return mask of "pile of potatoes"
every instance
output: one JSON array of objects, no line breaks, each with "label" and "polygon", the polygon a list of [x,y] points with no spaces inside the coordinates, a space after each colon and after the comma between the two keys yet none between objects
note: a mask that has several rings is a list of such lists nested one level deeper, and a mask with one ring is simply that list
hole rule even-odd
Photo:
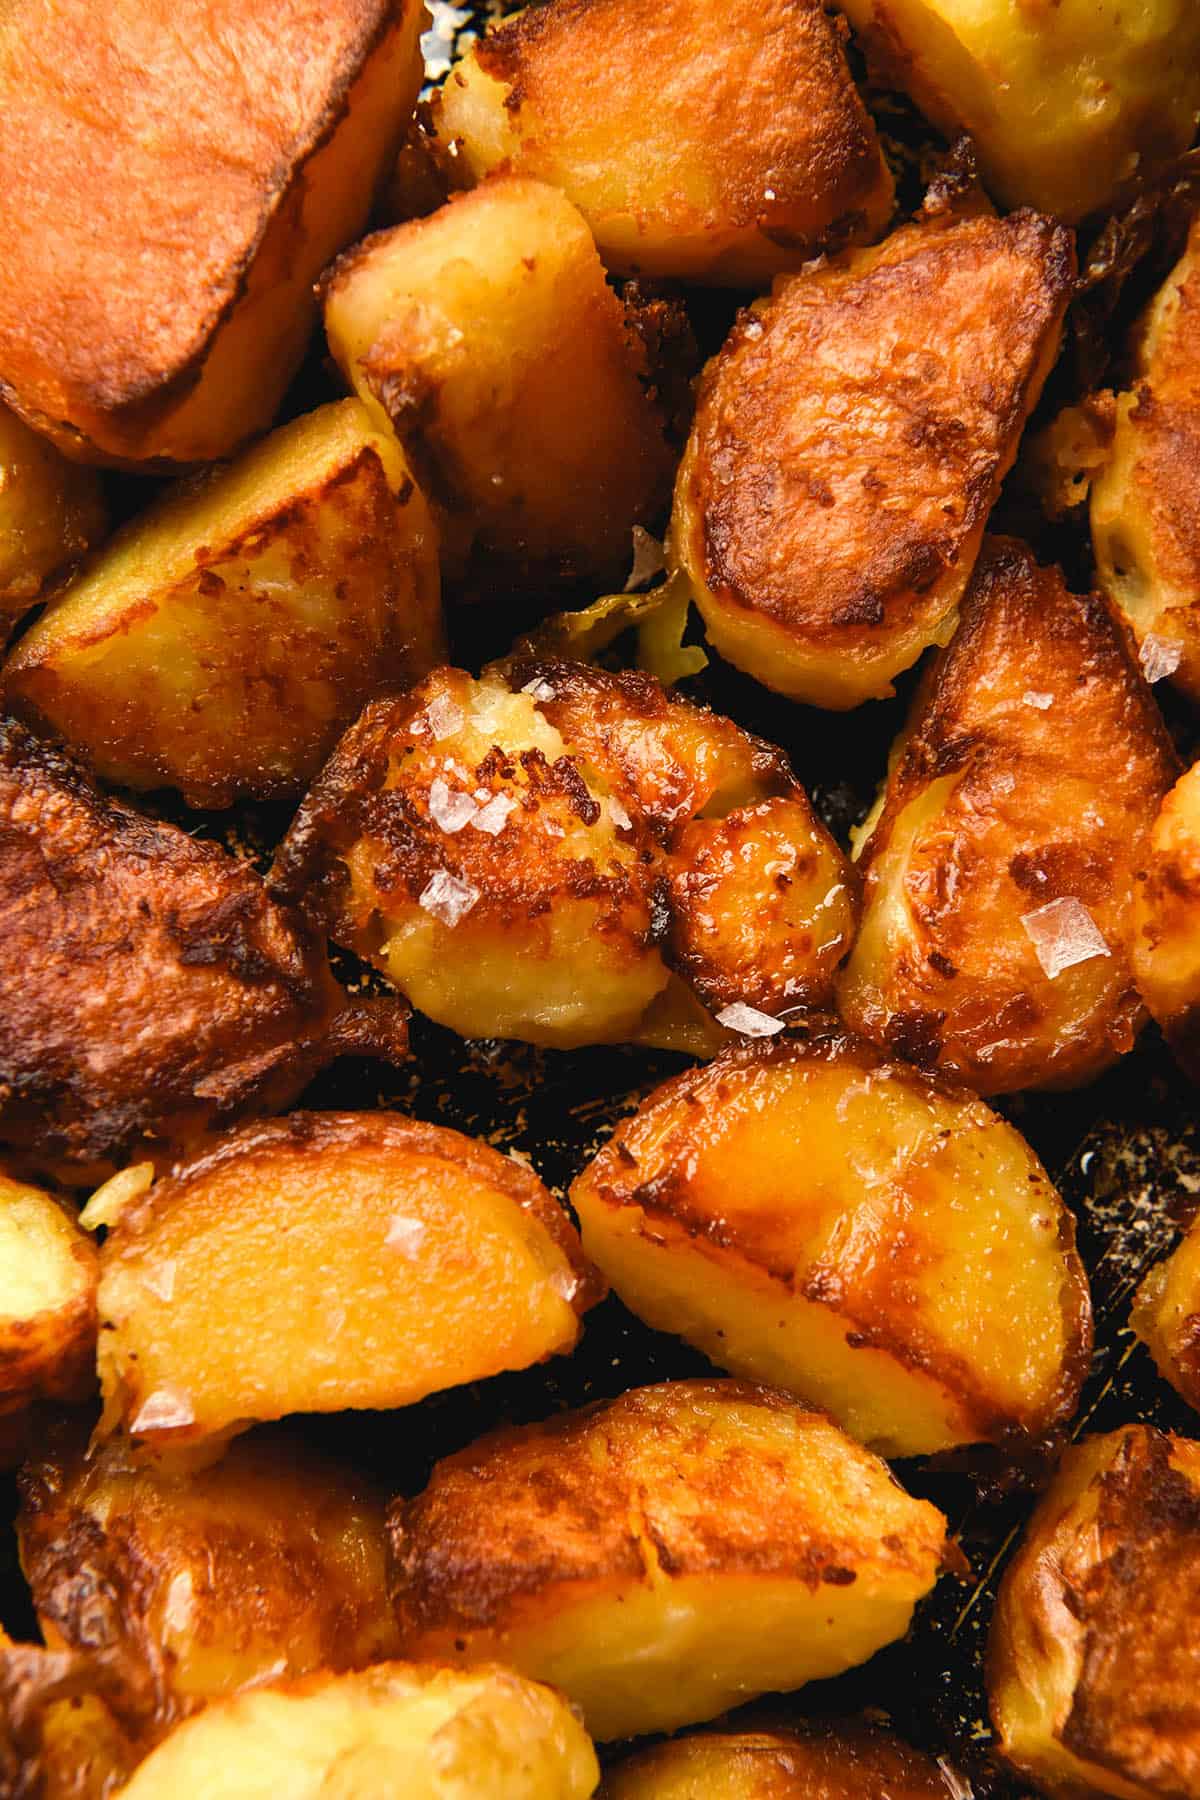
[{"label": "pile of potatoes", "polygon": [[[1200,1443],[1141,1422],[1080,1436],[1094,1312],[1074,1219],[1007,1098],[1095,1081],[1155,1022],[1187,1077],[1200,1080],[1200,763],[1184,768],[1200,683],[1200,11],[1188,0],[546,0],[493,25],[423,101],[422,0],[9,2],[0,16],[0,1147],[0,1466],[17,1471],[16,1546],[39,1641],[0,1640],[2,1800],[767,1800],[961,1800],[1001,1768],[1048,1796],[1200,1800]],[[1040,1486],[989,1622],[987,1753],[896,1737],[882,1677],[861,1717],[780,1701],[899,1642],[940,1579],[970,1572],[934,1494],[947,1467]],[[676,1057],[669,1079],[637,1089],[565,1192],[486,1141],[376,1101],[380,1061],[417,1081],[431,1029],[558,1052],[635,1045]],[[479,1385],[571,1355],[601,1304],[685,1344],[709,1370],[511,1421]],[[871,808],[843,842],[759,724],[786,704],[818,748],[829,712],[871,712],[901,686],[907,711]],[[1144,1278],[1128,1320],[1165,1382],[1200,1411],[1200,1224]],[[420,1402],[455,1393],[477,1412],[473,1439],[398,1494],[354,1459],[330,1414],[403,1444]],[[1097,291],[1117,264],[1105,364],[1084,355]],[[924,135],[923,201],[892,128],[900,105]],[[733,718],[685,684],[711,661],[728,665]],[[346,1058],[337,1109],[311,1083]]]}]

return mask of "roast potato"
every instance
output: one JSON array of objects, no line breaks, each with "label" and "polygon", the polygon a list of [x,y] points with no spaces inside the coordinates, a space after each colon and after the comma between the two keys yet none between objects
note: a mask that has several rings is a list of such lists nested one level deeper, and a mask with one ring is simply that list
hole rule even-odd
[{"label": "roast potato", "polygon": [[892,692],[891,680],[933,642],[946,642],[980,545],[987,517],[1058,350],[1075,271],[1071,235],[1048,219],[1024,211],[1008,218],[936,216],[899,229],[875,249],[854,251],[776,283],[771,295],[745,311],[700,383],[695,420],[677,480],[671,538],[715,648],[737,667],[792,698],[840,710]]},{"label": "roast potato", "polygon": [[1086,1279],[1074,1246],[1074,1223],[1027,1143],[983,1103],[885,1057],[871,1046],[836,1038],[743,1045],[666,1082],[624,1122],[571,1188],[586,1249],[627,1305],[656,1328],[680,1334],[734,1374],[770,1381],[824,1406],[853,1435],[885,1455],[915,1455],[985,1439],[1016,1447],[1050,1434],[1072,1416],[1091,1353],[1091,1311]]},{"label": "roast potato", "polygon": [[35,1399],[80,1400],[94,1384],[97,1266],[94,1242],[79,1226],[70,1207],[43,1190],[12,1179],[0,1169],[0,1416],[19,1412]]},{"label": "roast potato", "polygon": [[796,268],[830,242],[867,241],[883,229],[892,208],[892,182],[872,122],[850,77],[838,25],[815,0],[731,0],[716,10],[698,0],[562,0],[545,8],[530,7],[488,34],[459,60],[435,101],[435,130],[473,180],[500,168],[560,186],[583,214],[608,267],[623,272],[747,286],[762,285],[777,271]]},{"label": "roast potato", "polygon": [[1134,916],[1133,967],[1138,990],[1180,1062],[1194,1080],[1200,1081],[1200,763],[1196,763],[1180,778],[1164,800],[1145,847],[1138,872]]},{"label": "roast potato", "polygon": [[1153,302],[1138,332],[1133,388],[1117,397],[1113,437],[1107,461],[1092,484],[1090,516],[1098,579],[1105,592],[1120,606],[1139,640],[1148,673],[1169,676],[1192,700],[1200,700],[1200,429],[1200,213],[1193,224],[1186,252]]},{"label": "roast potato", "polygon": [[665,434],[665,417],[649,391],[647,351],[606,282],[589,230],[577,211],[558,190],[518,177],[501,177],[454,199],[431,216],[372,236],[340,258],[324,281],[325,322],[331,350],[346,377],[383,427],[394,429],[423,488],[439,510],[448,571],[463,578],[472,547],[489,588],[500,569],[509,583],[538,584],[614,571],[627,564],[632,525],[651,521],[667,498],[674,459]]},{"label": "roast potato", "polygon": [[214,459],[270,424],[303,352],[315,318],[310,285],[329,259],[359,232],[409,118],[422,75],[418,39],[426,14],[419,0],[267,0],[251,9],[233,0],[180,8],[162,0],[112,0],[99,11],[89,0],[12,0],[0,26],[0,104],[6,124],[0,148],[0,391],[24,418],[81,461],[189,463]]},{"label": "roast potato", "polygon": [[684,1736],[636,1753],[608,1772],[602,1791],[604,1800],[884,1800],[950,1800],[953,1791],[938,1765],[876,1726],[858,1721],[805,1720],[793,1725],[732,1732],[713,1731]]},{"label": "roast potato", "polygon": [[181,1725],[142,1763],[122,1795],[127,1800],[268,1800],[392,1800],[584,1800],[596,1790],[599,1772],[593,1748],[571,1709],[553,1692],[498,1666],[466,1671],[427,1665],[392,1662],[340,1678],[323,1674],[226,1699]]},{"label": "roast potato", "polygon": [[1078,1083],[1093,1077],[1131,1047],[1144,1015],[1132,978],[1134,879],[1146,861],[1155,814],[1177,771],[1173,748],[1119,621],[1101,596],[1073,596],[1056,568],[1040,568],[1024,544],[992,539],[978,567],[955,639],[928,670],[894,754],[881,809],[861,848],[865,883],[862,927],[838,986],[842,1015],[852,1028],[924,1064],[955,1072],[981,1093]]},{"label": "roast potato", "polygon": [[1200,1410],[1200,1226],[1194,1221],[1173,1251],[1151,1269],[1140,1286],[1129,1318],[1132,1329],[1150,1350],[1159,1372],[1195,1410]]},{"label": "roast potato", "polygon": [[990,190],[1008,206],[1032,205],[1072,222],[1111,201],[1118,186],[1136,174],[1145,175],[1190,146],[1200,115],[1200,17],[1191,0],[1140,0],[1134,8],[1088,0],[1032,0],[842,0],[845,11],[888,77],[910,93],[924,113],[950,135],[969,131]]},{"label": "roast potato", "polygon": [[989,1641],[988,1687],[992,1714],[1002,1753],[1050,1795],[1109,1794],[1128,1800],[1190,1796],[1200,1791],[1200,1744],[1197,1733],[1196,1694],[1200,1665],[1200,1445],[1136,1425],[1072,1448],[1035,1513],[1001,1585]]},{"label": "roast potato", "polygon": [[592,1735],[604,1739],[668,1729],[707,1718],[763,1691],[791,1689],[854,1665],[906,1630],[914,1604],[935,1584],[945,1545],[945,1522],[936,1509],[903,1493],[880,1461],[845,1437],[832,1422],[767,1388],[712,1380],[663,1384],[525,1428],[498,1430],[436,1466],[425,1493],[392,1509],[395,1604],[405,1653],[472,1663],[496,1657],[557,1686],[582,1708]]},{"label": "roast potato", "polygon": [[0,720],[0,1138],[83,1180],[139,1145],[187,1135],[250,1104],[266,1109],[285,1105],[343,1047],[404,1057],[403,1013],[391,1002],[350,1002],[330,974],[324,945],[294,915],[269,899],[257,874],[221,849],[101,796],[78,765],[12,720]]},{"label": "roast potato", "polygon": [[177,787],[191,804],[219,808],[244,795],[264,799],[295,792],[315,775],[343,730],[376,692],[407,686],[438,662],[441,646],[436,530],[392,434],[376,431],[358,401],[348,400],[295,420],[209,480],[187,484],[131,524],[49,608],[12,654],[0,680],[0,700],[78,746],[99,775],[131,788]]},{"label": "roast potato", "polygon": [[135,1737],[107,1703],[108,1682],[104,1672],[90,1656],[48,1649],[40,1645],[12,1645],[0,1632],[0,1791],[7,1800],[111,1800],[124,1786],[141,1755]]},{"label": "roast potato", "polygon": [[8,409],[0,405],[0,643],[53,577],[78,560],[105,533],[106,511],[98,478],[94,472],[70,464],[52,444],[36,433]]},{"label": "roast potato", "polygon": [[383,1113],[298,1113],[284,1120],[246,1124],[162,1179],[121,1211],[101,1250],[99,1367],[107,1429],[120,1421],[137,1438],[171,1447],[199,1442],[290,1413],[402,1407],[435,1391],[540,1361],[575,1346],[581,1313],[604,1291],[582,1258],[573,1225],[530,1169],[456,1132]]}]

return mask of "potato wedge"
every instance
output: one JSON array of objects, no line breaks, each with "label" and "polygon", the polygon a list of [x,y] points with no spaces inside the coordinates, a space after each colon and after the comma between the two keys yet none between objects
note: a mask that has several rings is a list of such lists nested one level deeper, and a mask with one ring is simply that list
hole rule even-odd
[{"label": "potato wedge", "polygon": [[933,643],[946,641],[980,546],[986,520],[1057,353],[1075,272],[1071,236],[1049,219],[1023,212],[1009,217],[933,218],[899,229],[876,248],[848,253],[808,272],[782,279],[744,314],[702,377],[693,427],[677,481],[670,539],[717,651],[736,666],[789,697],[840,710],[892,693],[892,680]]},{"label": "potato wedge", "polygon": [[708,1718],[763,1691],[790,1689],[857,1664],[906,1630],[915,1603],[935,1584],[945,1545],[945,1522],[936,1509],[903,1493],[882,1463],[845,1437],[832,1422],[768,1389],[724,1381],[688,1381],[635,1390],[614,1401],[524,1428],[499,1430],[437,1465],[423,1495],[394,1505],[391,1518],[395,1601],[405,1653],[472,1663],[496,1657],[559,1687],[582,1708],[592,1735],[604,1739],[664,1730]]},{"label": "potato wedge", "polygon": [[986,1439],[1017,1449],[1052,1433],[1072,1416],[1091,1353],[1091,1308],[1071,1218],[1033,1153],[1016,1131],[981,1102],[887,1059],[872,1047],[841,1038],[742,1045],[665,1083],[626,1121],[576,1180],[571,1195],[587,1251],[631,1310],[660,1330],[678,1333],[733,1373],[773,1383],[823,1406],[853,1435],[884,1455],[916,1455]]},{"label": "potato wedge", "polygon": [[80,1182],[147,1140],[178,1139],[252,1103],[263,1110],[286,1105],[341,1048],[403,1059],[407,1044],[402,1010],[390,1002],[350,1002],[330,974],[324,945],[268,896],[256,872],[215,846],[101,796],[77,764],[12,721],[0,721],[0,1139],[58,1165]]},{"label": "potato wedge", "polygon": [[475,44],[456,65],[434,103],[435,132],[475,180],[500,168],[559,186],[584,215],[607,265],[618,272],[759,287],[781,270],[797,268],[823,247],[878,236],[892,211],[892,182],[872,121],[851,79],[838,26],[816,0],[729,0],[717,10],[697,0],[580,0],[526,9]]},{"label": "potato wedge", "polygon": [[219,807],[245,796],[266,799],[296,793],[315,775],[345,728],[375,693],[406,687],[440,661],[442,646],[436,530],[392,434],[377,432],[357,400],[330,405],[286,426],[209,480],[187,484],[125,530],[53,604],[18,645],[0,677],[0,698],[9,709],[66,737],[102,777],[132,788],[177,787],[193,806]]},{"label": "potato wedge", "polygon": [[1182,1066],[1194,1080],[1200,1081],[1200,790],[1200,763],[1193,764],[1166,796],[1153,827],[1138,870],[1134,915],[1133,966],[1138,990]]},{"label": "potato wedge", "polygon": [[1011,0],[843,0],[844,10],[887,76],[912,95],[923,112],[949,135],[970,132],[989,189],[1007,206],[1032,205],[1072,223],[1111,201],[1118,186],[1136,174],[1146,176],[1190,146],[1200,119],[1200,18],[1190,0],[1140,0],[1135,8],[1078,0],[1013,5]]},{"label": "potato wedge", "polygon": [[938,1765],[877,1726],[859,1721],[804,1720],[792,1725],[734,1732],[711,1731],[681,1737],[635,1753],[607,1773],[601,1800],[884,1800],[950,1800],[953,1791]]},{"label": "potato wedge", "polygon": [[94,1387],[97,1265],[94,1241],[79,1227],[73,1210],[47,1192],[8,1177],[0,1169],[0,1416],[21,1411],[37,1397],[78,1402]]},{"label": "potato wedge", "polygon": [[122,1796],[130,1800],[276,1800],[460,1800],[588,1800],[600,1776],[593,1748],[571,1709],[551,1690],[497,1667],[466,1671],[392,1661],[351,1676],[315,1675],[291,1684],[263,1688],[216,1704],[181,1726],[139,1767]]},{"label": "potato wedge", "polygon": [[1165,674],[1193,700],[1200,700],[1200,446],[1200,213],[1196,214],[1185,253],[1154,300],[1137,333],[1133,388],[1117,397],[1115,426],[1107,461],[1091,485],[1090,516],[1098,583],[1123,611],[1141,645],[1143,661],[1152,677]]},{"label": "potato wedge", "polygon": [[852,1028],[921,1063],[955,1072],[982,1094],[1079,1083],[1096,1075],[1131,1047],[1144,1015],[1132,978],[1134,882],[1147,857],[1155,814],[1178,769],[1174,751],[1119,620],[1101,597],[1070,594],[1058,569],[1040,568],[1024,544],[999,539],[989,542],[965,603],[960,631],[927,673],[894,754],[881,810],[860,851],[865,882],[863,926],[838,986],[842,1016]]},{"label": "potato wedge", "polygon": [[1140,1284],[1128,1321],[1136,1336],[1148,1347],[1159,1372],[1194,1409],[1200,1411],[1200,1224],[1194,1221],[1172,1252],[1155,1265]]},{"label": "potato wedge", "polygon": [[988,1688],[1001,1753],[1049,1795],[1108,1794],[1127,1800],[1177,1799],[1200,1789],[1200,1742],[1195,1708],[1200,1656],[1200,1445],[1138,1425],[1074,1446],[1039,1505],[1001,1585],[989,1641]]},{"label": "potato wedge", "polygon": [[101,1250],[99,1366],[107,1429],[121,1421],[133,1436],[168,1447],[197,1443],[290,1413],[402,1407],[439,1390],[535,1363],[575,1346],[582,1314],[604,1291],[581,1254],[573,1225],[532,1171],[459,1133],[382,1113],[297,1113],[284,1120],[246,1125],[160,1181],[122,1211]]},{"label": "potato wedge", "polygon": [[530,587],[625,569],[633,524],[650,522],[667,499],[674,463],[663,414],[649,391],[646,349],[608,286],[587,225],[561,192],[536,182],[504,176],[452,201],[431,216],[372,236],[339,259],[323,283],[326,328],[333,356],[380,426],[395,430],[423,489],[438,508],[448,573],[466,579],[471,548],[491,592],[498,577]]},{"label": "potato wedge", "polygon": [[108,520],[98,476],[67,461],[59,451],[7,408],[0,406],[0,642],[56,575],[66,570],[103,536]]},{"label": "potato wedge", "polygon": [[218,458],[271,423],[316,319],[310,285],[331,257],[362,230],[377,180],[386,173],[413,108],[422,74],[418,39],[426,14],[419,0],[342,0],[330,7],[307,0],[267,0],[251,9],[230,0],[181,9],[159,0],[111,0],[99,15],[89,0],[12,0],[0,25],[0,234],[6,246],[0,281],[0,390],[22,416],[82,461],[188,464]]}]

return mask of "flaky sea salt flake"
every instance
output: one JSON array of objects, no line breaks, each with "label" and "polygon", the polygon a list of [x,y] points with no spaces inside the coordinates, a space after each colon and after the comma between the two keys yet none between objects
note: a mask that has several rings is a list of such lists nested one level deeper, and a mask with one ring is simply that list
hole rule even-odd
[{"label": "flaky sea salt flake", "polygon": [[415,1218],[399,1215],[392,1217],[385,1237],[385,1244],[406,1257],[412,1257],[418,1252],[427,1232],[427,1228],[424,1222]]},{"label": "flaky sea salt flake", "polygon": [[476,818],[480,808],[469,794],[451,789],[442,778],[436,777],[431,784],[429,794],[430,815],[437,826],[448,834],[455,834],[463,829]]},{"label": "flaky sea salt flake", "polygon": [[1023,704],[1034,709],[1041,711],[1049,710],[1053,704],[1053,694],[1049,693],[1030,690],[1025,692],[1022,697]]},{"label": "flaky sea salt flake", "polygon": [[1180,666],[1184,646],[1179,640],[1164,638],[1151,633],[1143,641],[1140,648],[1140,662],[1147,682],[1153,684],[1174,674]]},{"label": "flaky sea salt flake", "polygon": [[447,694],[438,694],[426,707],[424,716],[434,739],[439,741],[453,735],[461,729],[464,719],[462,708]]},{"label": "flaky sea salt flake", "polygon": [[1097,957],[1109,957],[1111,952],[1092,915],[1076,897],[1061,897],[1022,916],[1022,924],[1045,974],[1053,981],[1068,968]]},{"label": "flaky sea salt flake", "polygon": [[522,686],[521,692],[530,696],[537,702],[545,702],[555,699],[555,689],[549,682],[540,677],[535,677]]},{"label": "flaky sea salt flake", "polygon": [[176,1262],[172,1259],[166,1259],[143,1276],[143,1285],[158,1298],[165,1303],[170,1303],[174,1297],[176,1273]]},{"label": "flaky sea salt flake", "polygon": [[615,797],[610,796],[608,800],[608,807],[613,824],[620,830],[632,830],[632,821],[626,810]]},{"label": "flaky sea salt flake", "polygon": [[471,822],[475,829],[493,837],[497,836],[503,829],[510,813],[516,808],[516,801],[506,794],[496,794],[485,805],[480,808]]},{"label": "flaky sea salt flake", "polygon": [[195,1423],[195,1413],[190,1397],[180,1389],[170,1386],[164,1386],[148,1395],[130,1425],[130,1430],[133,1434],[183,1428]]},{"label": "flaky sea salt flake", "polygon": [[748,1037],[765,1037],[774,1035],[784,1029],[784,1022],[742,1002],[734,1002],[715,1015],[717,1023]]},{"label": "flaky sea salt flake", "polygon": [[462,880],[445,870],[439,870],[432,877],[419,897],[420,906],[452,930],[472,909],[480,897],[480,891],[470,883]]},{"label": "flaky sea salt flake", "polygon": [[663,544],[641,526],[636,525],[632,528],[633,560],[630,574],[623,592],[632,592],[644,586],[666,567]]}]

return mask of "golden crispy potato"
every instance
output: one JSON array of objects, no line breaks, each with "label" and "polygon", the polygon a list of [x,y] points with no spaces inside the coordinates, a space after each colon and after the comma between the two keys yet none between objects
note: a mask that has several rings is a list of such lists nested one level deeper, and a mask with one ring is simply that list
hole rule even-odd
[{"label": "golden crispy potato", "polygon": [[1132,977],[1134,880],[1147,855],[1154,817],[1178,767],[1171,744],[1118,619],[1099,596],[1073,596],[1057,569],[1040,568],[1025,545],[990,540],[967,598],[958,634],[927,673],[895,751],[880,813],[865,838],[860,861],[866,875],[862,928],[838,987],[842,1015],[852,1028],[924,1064],[956,1072],[981,1093],[1081,1083],[1129,1050],[1144,1016]]},{"label": "golden crispy potato", "polygon": [[1090,1438],[1068,1452],[1001,1584],[989,1642],[988,1688],[1001,1753],[1047,1793],[1069,1797],[1100,1793],[1132,1800],[1181,1800],[1200,1791],[1200,1733],[1197,1726],[1196,1692],[1200,1671],[1200,1445],[1136,1425],[1109,1435]]},{"label": "golden crispy potato", "polygon": [[426,13],[417,0],[347,0],[329,7],[310,0],[266,0],[251,10],[231,0],[178,9],[161,0],[111,0],[99,15],[89,0],[13,0],[0,25],[0,99],[6,124],[0,148],[0,234],[6,246],[0,285],[0,390],[24,417],[84,461],[188,463],[214,459],[270,423],[305,348],[315,316],[310,285],[329,259],[359,232],[411,112],[421,78],[418,38]]},{"label": "golden crispy potato", "polygon": [[483,574],[493,584],[498,563],[508,579],[535,584],[616,569],[627,562],[632,525],[651,521],[667,497],[674,459],[665,435],[665,418],[648,391],[647,352],[609,287],[586,224],[563,194],[539,182],[502,177],[452,201],[430,217],[378,233],[342,256],[324,281],[325,320],[330,346],[344,374],[381,425],[395,429],[420,483],[439,511],[449,569],[460,576],[473,545]]},{"label": "golden crispy potato", "polygon": [[51,606],[15,649],[0,679],[0,697],[9,709],[47,725],[82,750],[99,775],[132,788],[178,787],[191,804],[216,808],[244,795],[265,798],[294,792],[315,775],[343,730],[375,693],[408,685],[432,668],[442,652],[436,530],[392,434],[375,431],[359,402],[349,399],[289,424],[212,478],[185,485],[127,528]]},{"label": "golden crispy potato", "polygon": [[78,1225],[73,1210],[47,1192],[9,1178],[0,1169],[0,1416],[19,1412],[37,1397],[80,1401],[94,1386],[97,1266],[94,1242]]},{"label": "golden crispy potato", "polygon": [[1141,856],[1135,889],[1133,967],[1138,990],[1184,1069],[1200,1082],[1200,763],[1193,764],[1166,796]]},{"label": "golden crispy potato", "polygon": [[1110,201],[1118,185],[1135,174],[1147,174],[1190,146],[1200,117],[1200,19],[1192,0],[1139,0],[1135,7],[1075,0],[843,0],[844,10],[892,80],[910,93],[924,113],[947,133],[970,132],[988,186],[1006,206],[1034,205],[1071,223]]},{"label": "golden crispy potato", "polygon": [[104,535],[106,511],[97,475],[68,462],[52,444],[36,433],[8,409],[0,405],[0,641],[55,575],[69,567]]},{"label": "golden crispy potato", "polygon": [[268,896],[254,870],[212,845],[101,796],[76,764],[13,721],[0,721],[0,1140],[74,1168],[77,1176],[148,1141],[185,1135],[250,1104],[268,1109],[285,1105],[342,1048],[404,1057],[404,1019],[392,1002],[352,1003],[332,979],[323,944]]},{"label": "golden crispy potato", "polygon": [[120,1421],[137,1437],[168,1446],[193,1443],[291,1413],[403,1407],[435,1391],[543,1360],[574,1347],[582,1314],[604,1291],[582,1256],[572,1223],[531,1170],[456,1132],[383,1113],[298,1113],[282,1121],[248,1124],[172,1172],[122,1210],[101,1250],[99,1367],[107,1428]]},{"label": "golden crispy potato", "polygon": [[939,1766],[878,1727],[861,1721],[805,1720],[791,1726],[733,1732],[704,1732],[672,1740],[634,1754],[609,1771],[602,1790],[603,1800],[884,1800],[949,1800],[952,1791]]},{"label": "golden crispy potato", "polygon": [[1074,1223],[1027,1143],[983,1103],[845,1038],[805,1043],[790,1039],[736,1048],[665,1083],[624,1122],[571,1188],[586,1249],[629,1308],[658,1329],[678,1333],[735,1374],[772,1382],[824,1406],[853,1435],[885,1455],[920,1455],[983,1439],[1016,1446],[1048,1435],[1072,1416],[1091,1351],[1091,1311],[1086,1279],[1074,1246]]},{"label": "golden crispy potato", "polygon": [[1153,302],[1138,333],[1134,388],[1117,397],[1115,427],[1107,461],[1092,485],[1090,515],[1098,579],[1105,592],[1120,606],[1141,644],[1143,660],[1151,676],[1168,675],[1191,699],[1200,700],[1200,421],[1200,214],[1196,215],[1185,254]]},{"label": "golden crispy potato", "polygon": [[674,555],[687,572],[711,642],[733,664],[793,698],[840,710],[892,692],[891,679],[951,632],[993,502],[1058,349],[1075,268],[1070,234],[1032,213],[1005,218],[933,219],[899,229],[875,249],[856,251],[777,282],[772,294],[746,311],[701,380],[695,421],[678,477],[671,531]]},{"label": "golden crispy potato", "polygon": [[0,1791],[7,1800],[109,1800],[123,1789],[139,1759],[140,1748],[108,1703],[110,1681],[94,1658],[32,1645],[12,1645],[0,1633]]},{"label": "golden crispy potato", "polygon": [[907,1629],[914,1605],[935,1583],[945,1546],[945,1522],[936,1509],[903,1493],[882,1464],[828,1421],[767,1388],[713,1380],[667,1383],[521,1429],[501,1429],[438,1465],[423,1495],[393,1508],[394,1595],[405,1653],[474,1662],[496,1657],[557,1686],[582,1707],[593,1736],[611,1738],[669,1729],[703,1719],[766,1690],[789,1690],[857,1664]]},{"label": "golden crispy potato", "polygon": [[550,1690],[497,1667],[466,1671],[393,1661],[352,1676],[315,1675],[291,1684],[263,1688],[213,1705],[197,1718],[184,1723],[140,1766],[122,1795],[125,1800],[262,1800],[446,1800],[587,1800],[597,1786],[599,1771],[592,1745],[569,1707]]},{"label": "golden crispy potato", "polygon": [[1151,1269],[1138,1290],[1129,1321],[1134,1333],[1148,1346],[1159,1372],[1195,1410],[1200,1410],[1200,1221],[1194,1221],[1174,1250]]},{"label": "golden crispy potato", "polygon": [[730,0],[717,10],[698,0],[561,0],[546,8],[529,7],[475,44],[453,69],[434,106],[435,131],[475,179],[501,168],[561,187],[586,218],[605,263],[620,272],[752,286],[803,263],[829,242],[867,241],[882,230],[892,209],[892,182],[872,122],[849,74],[839,27],[816,0]]}]

